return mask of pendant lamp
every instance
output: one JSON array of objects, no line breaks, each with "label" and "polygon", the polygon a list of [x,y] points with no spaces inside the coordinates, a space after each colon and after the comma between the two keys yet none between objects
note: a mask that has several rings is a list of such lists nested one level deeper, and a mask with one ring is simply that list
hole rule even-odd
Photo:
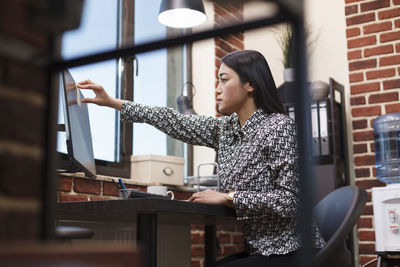
[{"label": "pendant lamp", "polygon": [[168,27],[177,28],[189,28],[197,26],[203,23],[207,20],[205,13],[204,5],[202,0],[162,0],[158,17],[158,21],[162,24]]}]

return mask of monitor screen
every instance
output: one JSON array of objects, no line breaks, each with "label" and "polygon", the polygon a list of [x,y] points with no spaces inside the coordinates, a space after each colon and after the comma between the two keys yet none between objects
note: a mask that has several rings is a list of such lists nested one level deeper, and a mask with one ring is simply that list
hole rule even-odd
[{"label": "monitor screen", "polygon": [[92,138],[91,134],[89,116],[87,103],[82,103],[81,100],[84,97],[80,90],[76,87],[76,83],[68,70],[64,70],[62,73],[62,84],[63,90],[61,90],[63,102],[65,127],[68,155],[71,162],[74,166],[73,167],[78,168],[85,173],[85,175],[92,178],[96,178],[96,169],[92,143]]}]

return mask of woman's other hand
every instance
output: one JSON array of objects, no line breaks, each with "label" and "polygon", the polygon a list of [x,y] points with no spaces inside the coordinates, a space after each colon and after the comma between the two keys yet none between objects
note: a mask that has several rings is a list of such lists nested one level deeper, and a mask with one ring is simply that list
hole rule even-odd
[{"label": "woman's other hand", "polygon": [[234,207],[232,201],[228,201],[227,196],[227,194],[225,193],[218,192],[214,190],[207,189],[207,190],[195,193],[188,199],[188,201],[193,202],[204,203],[208,204],[223,205],[230,207]]},{"label": "woman's other hand", "polygon": [[96,84],[89,79],[88,80],[82,81],[78,83],[77,82],[77,87],[81,89],[87,89],[91,90],[96,94],[95,98],[86,98],[82,99],[82,102],[87,103],[93,103],[102,106],[106,106],[119,110],[121,110],[122,106],[122,100],[111,97],[110,97],[101,85]]}]

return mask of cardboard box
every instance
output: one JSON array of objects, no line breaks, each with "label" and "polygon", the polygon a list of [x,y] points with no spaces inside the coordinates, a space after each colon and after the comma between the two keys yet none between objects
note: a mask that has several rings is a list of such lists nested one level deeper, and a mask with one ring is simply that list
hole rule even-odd
[{"label": "cardboard box", "polygon": [[151,154],[144,155],[139,155],[131,156],[131,179],[138,182],[150,184],[160,184],[179,185],[183,185],[184,181],[184,167],[185,159],[181,157],[169,156],[163,156]]}]

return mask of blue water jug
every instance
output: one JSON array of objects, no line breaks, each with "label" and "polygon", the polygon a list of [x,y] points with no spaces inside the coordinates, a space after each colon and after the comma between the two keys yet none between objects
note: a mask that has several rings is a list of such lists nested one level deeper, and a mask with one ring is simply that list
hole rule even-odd
[{"label": "blue water jug", "polygon": [[400,183],[400,112],[398,113],[392,113],[380,116],[375,119],[373,125],[374,131],[375,151],[375,155],[377,174],[378,179],[388,184],[395,183]]}]

